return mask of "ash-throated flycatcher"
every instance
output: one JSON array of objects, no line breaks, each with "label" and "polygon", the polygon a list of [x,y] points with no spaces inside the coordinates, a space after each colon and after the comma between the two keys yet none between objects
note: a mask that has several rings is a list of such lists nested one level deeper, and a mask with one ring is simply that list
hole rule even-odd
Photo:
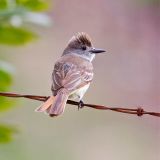
[{"label": "ash-throated flycatcher", "polygon": [[38,108],[35,110],[39,112],[43,112],[45,111],[51,116],[57,116],[63,113],[65,108],[66,103],[68,99],[74,100],[78,100],[80,103],[79,102],[79,107],[81,107],[83,102],[82,98],[87,90],[93,78],[93,70],[92,61],[95,57],[96,54],[100,53],[105,52],[105,50],[93,48],[90,37],[85,33],[81,32],[83,33],[79,33],[71,38],[61,57],[61,58],[56,61],[52,75],[52,77],[53,83],[51,88],[53,95],[45,102]]}]

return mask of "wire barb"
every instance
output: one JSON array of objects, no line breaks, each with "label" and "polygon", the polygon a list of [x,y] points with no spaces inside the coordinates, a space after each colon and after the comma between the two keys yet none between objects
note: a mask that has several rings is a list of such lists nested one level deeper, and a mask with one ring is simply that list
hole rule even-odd
[{"label": "wire barb", "polygon": [[[158,112],[150,112],[146,111],[141,107],[136,108],[138,109],[129,108],[115,107],[117,108],[113,107],[109,107],[100,105],[90,104],[85,104],[84,102],[83,106],[96,109],[103,110],[109,110],[113,111],[118,112],[129,114],[133,114],[139,116],[139,117],[144,115],[145,114],[151,115],[153,116],[160,117],[160,113]],[[46,96],[30,95],[26,95],[13,93],[1,92],[0,91],[0,96],[16,98],[26,98],[34,100],[43,101],[45,102],[49,97],[50,96]],[[67,104],[76,105],[76,106],[80,103],[75,101],[69,100],[68,99]]]}]

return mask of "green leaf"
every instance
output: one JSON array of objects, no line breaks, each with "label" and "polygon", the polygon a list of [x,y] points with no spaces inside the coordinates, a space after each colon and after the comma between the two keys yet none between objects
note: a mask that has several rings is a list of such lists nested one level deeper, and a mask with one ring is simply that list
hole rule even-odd
[{"label": "green leaf", "polygon": [[0,91],[5,91],[6,90],[11,86],[12,82],[12,76],[14,71],[13,67],[9,64],[5,62],[1,61],[0,62]]},{"label": "green leaf", "polygon": [[9,109],[14,107],[15,105],[15,101],[10,99],[6,97],[0,97],[0,112],[3,112]]},{"label": "green leaf", "polygon": [[7,1],[5,0],[0,0],[0,9],[5,9],[7,6]]},{"label": "green leaf", "polygon": [[[3,92],[9,90],[9,89],[12,84],[12,77],[14,70],[13,72],[13,67],[7,63],[5,62],[0,61],[0,92]],[[14,103],[14,101],[12,100],[7,99],[9,98],[4,97],[0,97],[0,112],[3,111],[4,111],[12,107]]]},{"label": "green leaf", "polygon": [[4,91],[8,89],[10,86],[12,82],[12,78],[11,75],[1,68],[0,69],[0,91]]},{"label": "green leaf", "polygon": [[13,45],[19,45],[26,44],[26,43],[31,41],[37,37],[35,34],[30,31],[27,30],[22,28],[18,28],[10,26],[0,26],[0,43],[4,44]]},{"label": "green leaf", "polygon": [[0,124],[0,143],[6,143],[10,142],[13,138],[13,133],[14,135],[17,131],[17,129],[15,127],[2,124]]},{"label": "green leaf", "polygon": [[36,11],[44,11],[48,9],[48,3],[45,2],[47,1],[41,0],[17,0],[17,4],[22,5],[29,9],[29,10]]}]

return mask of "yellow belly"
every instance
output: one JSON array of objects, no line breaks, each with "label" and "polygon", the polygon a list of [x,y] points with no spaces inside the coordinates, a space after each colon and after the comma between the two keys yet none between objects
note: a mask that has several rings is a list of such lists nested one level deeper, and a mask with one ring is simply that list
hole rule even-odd
[{"label": "yellow belly", "polygon": [[88,84],[83,87],[79,89],[74,91],[69,95],[69,99],[72,100],[76,100],[80,101],[83,97],[85,93],[89,87],[90,84]]}]

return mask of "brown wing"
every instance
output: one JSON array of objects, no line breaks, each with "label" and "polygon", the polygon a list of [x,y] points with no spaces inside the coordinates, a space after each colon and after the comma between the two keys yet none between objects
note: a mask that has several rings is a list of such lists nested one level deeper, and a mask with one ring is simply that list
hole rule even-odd
[{"label": "brown wing", "polygon": [[71,92],[86,85],[93,80],[93,68],[91,63],[87,61],[82,59],[83,58],[77,58],[76,56],[76,59],[72,57],[67,59],[66,60],[66,56],[63,60],[63,58],[55,64],[54,70],[52,74],[53,83],[52,88],[53,94],[56,95],[58,90],[63,87],[67,89],[67,90]]}]

